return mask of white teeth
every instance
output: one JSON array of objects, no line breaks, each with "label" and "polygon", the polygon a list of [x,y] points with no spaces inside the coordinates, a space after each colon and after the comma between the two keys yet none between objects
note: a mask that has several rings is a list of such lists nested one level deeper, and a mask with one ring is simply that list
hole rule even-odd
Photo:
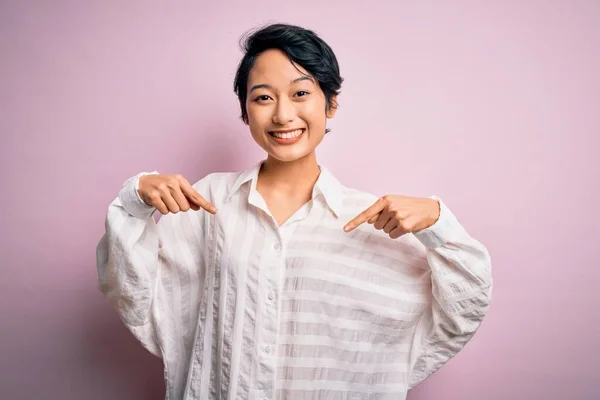
[{"label": "white teeth", "polygon": [[289,139],[297,137],[301,135],[303,131],[302,129],[298,129],[296,130],[291,132],[281,133],[273,132],[273,136],[283,139]]}]

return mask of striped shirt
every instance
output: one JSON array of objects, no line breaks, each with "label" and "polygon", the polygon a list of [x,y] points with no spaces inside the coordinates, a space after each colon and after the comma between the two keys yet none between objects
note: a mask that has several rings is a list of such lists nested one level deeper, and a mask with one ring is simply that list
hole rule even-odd
[{"label": "striped shirt", "polygon": [[427,378],[463,348],[477,330],[490,304],[492,283],[490,257],[485,247],[471,237],[439,198],[441,214],[437,222],[425,230],[393,240],[367,223],[347,234],[342,226],[377,200],[376,196],[345,187],[323,166],[310,201],[283,225],[279,227],[256,188],[259,165],[242,173],[212,173],[192,186],[218,209],[216,216],[202,211],[168,214],[155,223],[154,209],[141,201],[135,189],[141,173],[127,180],[107,211],[106,231],[97,248],[99,286],[125,324],[144,347],[164,361],[167,399],[405,399],[408,390]]}]

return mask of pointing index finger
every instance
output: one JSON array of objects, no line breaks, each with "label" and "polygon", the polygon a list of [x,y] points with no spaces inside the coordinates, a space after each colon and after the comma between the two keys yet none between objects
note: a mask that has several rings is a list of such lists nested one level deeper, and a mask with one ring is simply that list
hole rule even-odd
[{"label": "pointing index finger", "polygon": [[212,214],[215,214],[217,210],[214,205],[213,205],[205,199],[188,183],[181,187],[182,191],[186,194],[186,197],[200,207]]},{"label": "pointing index finger", "polygon": [[344,228],[344,232],[349,232],[353,230],[362,224],[370,220],[374,216],[381,212],[384,208],[384,202],[380,199],[375,202],[375,203],[365,210],[352,220],[347,223]]}]

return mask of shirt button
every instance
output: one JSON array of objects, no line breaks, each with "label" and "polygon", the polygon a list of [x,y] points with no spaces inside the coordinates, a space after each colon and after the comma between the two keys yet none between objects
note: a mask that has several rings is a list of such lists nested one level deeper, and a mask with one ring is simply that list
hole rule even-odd
[{"label": "shirt button", "polygon": [[272,351],[271,350],[270,346],[265,346],[264,351],[266,351],[264,352],[268,354]]},{"label": "shirt button", "polygon": [[275,299],[274,298],[274,294],[273,293],[269,293],[268,295],[268,299],[271,300]]},{"label": "shirt button", "polygon": [[274,244],[274,249],[276,250],[280,250],[281,248],[280,242],[279,244],[278,242]]}]

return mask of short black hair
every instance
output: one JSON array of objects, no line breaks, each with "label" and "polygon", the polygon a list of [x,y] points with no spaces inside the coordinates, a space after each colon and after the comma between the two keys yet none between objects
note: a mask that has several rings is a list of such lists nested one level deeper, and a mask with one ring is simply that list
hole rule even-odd
[{"label": "short black hair", "polygon": [[334,96],[339,95],[343,79],[340,74],[337,58],[328,44],[312,31],[295,25],[277,23],[265,26],[253,32],[251,31],[245,34],[240,41],[240,46],[244,54],[236,73],[234,83],[234,91],[238,97],[241,109],[241,119],[247,123],[247,112],[246,108],[248,76],[258,56],[263,52],[270,49],[279,49],[289,57],[290,61],[304,68],[310,75],[316,79],[325,96],[327,108],[337,107]]}]

